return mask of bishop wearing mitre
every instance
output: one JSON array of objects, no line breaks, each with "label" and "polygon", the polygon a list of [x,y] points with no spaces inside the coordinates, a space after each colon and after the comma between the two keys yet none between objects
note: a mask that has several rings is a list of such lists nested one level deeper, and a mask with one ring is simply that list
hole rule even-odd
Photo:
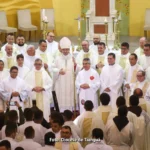
[{"label": "bishop wearing mitre", "polygon": [[57,97],[60,110],[62,112],[67,109],[68,109],[72,111],[74,107],[74,71],[76,67],[76,65],[73,57],[71,56],[70,51],[71,42],[67,37],[63,37],[60,41],[60,46],[62,54],[63,55],[58,56],[55,60],[53,65],[53,69],[54,75],[53,73],[54,79],[54,90],[56,91],[56,95]]}]

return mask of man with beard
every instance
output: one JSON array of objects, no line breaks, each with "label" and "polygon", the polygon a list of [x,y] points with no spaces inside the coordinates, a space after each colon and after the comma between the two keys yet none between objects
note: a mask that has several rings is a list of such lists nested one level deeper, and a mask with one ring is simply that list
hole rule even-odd
[{"label": "man with beard", "polygon": [[98,49],[97,45],[99,44],[101,39],[100,40],[100,36],[98,34],[94,34],[93,39],[93,43],[94,44],[90,45],[90,49],[91,49],[97,53],[98,53]]},{"label": "man with beard", "polygon": [[26,52],[27,44],[25,44],[25,39],[23,35],[18,35],[16,40],[16,44],[17,54],[24,54]]}]

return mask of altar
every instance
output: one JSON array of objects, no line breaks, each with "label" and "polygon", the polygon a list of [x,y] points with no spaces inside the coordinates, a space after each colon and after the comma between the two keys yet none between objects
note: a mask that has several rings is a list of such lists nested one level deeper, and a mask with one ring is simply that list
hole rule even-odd
[{"label": "altar", "polygon": [[115,9],[115,0],[90,0],[90,9],[87,11],[86,16],[86,40],[90,40],[89,41],[93,40],[93,35],[95,34],[99,34],[101,38],[101,41],[105,42],[106,38],[106,34],[107,35],[108,45],[112,45],[113,44],[115,39],[114,30],[112,29],[114,29],[113,25],[114,27],[113,21],[114,23],[117,12]]}]

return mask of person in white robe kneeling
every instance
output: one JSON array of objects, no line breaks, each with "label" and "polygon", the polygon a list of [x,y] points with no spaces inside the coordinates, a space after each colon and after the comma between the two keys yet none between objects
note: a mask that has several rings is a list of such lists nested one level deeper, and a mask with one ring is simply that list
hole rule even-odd
[{"label": "person in white robe kneeling", "polygon": [[[95,114],[92,110],[93,109],[93,105],[92,101],[87,100],[84,105],[84,107],[86,111],[84,112],[74,120],[74,123],[80,128],[81,132],[81,138],[92,138],[92,130],[95,128],[102,128],[100,129],[104,130],[104,126],[103,122],[100,118],[100,117]],[[85,146],[89,143],[85,140],[83,140],[82,145]]]},{"label": "person in white robe kneeling", "polygon": [[109,115],[112,110],[111,106],[109,105],[110,101],[110,96],[106,93],[102,93],[100,96],[100,101],[101,103],[99,107],[93,112],[97,113],[95,114],[99,116],[97,117],[100,117],[105,125],[106,125],[107,121]]},{"label": "person in white robe kneeling", "polygon": [[[16,66],[12,66],[10,69],[10,76],[6,78],[6,79],[1,82],[0,87],[0,92],[3,100],[5,101],[9,101],[11,103],[17,101],[22,108],[24,109],[24,102],[27,101],[28,97],[27,86],[23,79],[19,78],[18,75],[18,68]],[[18,111],[18,109],[15,105],[14,103],[14,106],[10,106],[10,109],[14,109]]]},{"label": "person in white robe kneeling", "polygon": [[32,105],[32,100],[36,100],[37,107],[42,110],[44,114],[44,118],[48,121],[49,121],[50,109],[51,91],[52,85],[52,81],[50,77],[43,67],[42,66],[42,60],[40,59],[36,59],[34,64],[35,68],[30,72],[28,74],[25,79],[25,80],[29,87],[30,105],[31,107]]},{"label": "person in white robe kneeling", "polygon": [[106,144],[105,143],[103,139],[104,137],[103,131],[99,128],[94,128],[96,129],[93,129],[92,133],[93,143],[92,144],[88,144],[85,148],[84,150],[113,150],[112,147]]},{"label": "person in white robe kneeling", "polygon": [[16,147],[21,147],[25,149],[23,150],[34,150],[35,148],[35,150],[42,147],[39,143],[35,142],[33,139],[35,135],[35,131],[33,127],[31,126],[30,126],[26,128],[24,132],[24,134],[26,138],[22,141],[17,144]]},{"label": "person in white robe kneeling", "polygon": [[67,37],[63,37],[60,41],[60,45],[62,53],[62,55],[57,57],[53,65],[54,79],[54,90],[56,91],[56,95],[58,100],[58,104],[60,109],[60,112],[62,112],[67,109],[71,110],[71,112],[74,108],[74,74],[76,68],[76,64],[73,57],[71,56],[70,51],[71,42]]},{"label": "person in white robe kneeling", "polygon": [[100,93],[108,93],[110,95],[111,99],[111,104],[113,108],[116,108],[116,100],[121,94],[121,87],[123,83],[123,69],[117,64],[115,64],[115,58],[116,58],[114,53],[109,53],[108,56],[108,63],[109,65],[104,66],[102,69],[102,71],[100,77],[100,81],[101,85],[100,89]]},{"label": "person in white robe kneeling", "polygon": [[76,80],[77,93],[79,94],[79,101],[80,111],[80,115],[83,111],[84,113],[84,104],[86,100],[90,100],[92,101],[94,105],[94,109],[95,109],[99,106],[98,105],[97,93],[96,93],[100,86],[100,82],[99,75],[95,70],[91,68],[91,63],[89,58],[84,58],[83,61],[83,67],[84,69],[78,73]]},{"label": "person in white robe kneeling", "polygon": [[53,132],[49,132],[47,133],[46,133],[44,137],[45,145],[46,146],[36,149],[39,150],[59,150],[55,148],[55,142],[56,144],[55,140],[56,142],[55,138],[55,134]]},{"label": "person in white robe kneeling", "polygon": [[134,131],[133,124],[130,122],[128,120],[126,116],[127,116],[128,111],[126,106],[120,106],[118,110],[118,116],[117,116],[111,120],[108,121],[106,126],[105,129],[105,135],[106,143],[111,146],[112,146],[113,150],[130,150],[130,148],[133,144],[134,138],[133,140],[134,135]]},{"label": "person in white robe kneeling", "polygon": [[63,126],[61,130],[61,140],[57,142],[56,141],[55,147],[60,150],[83,150],[83,149],[79,142],[71,141],[72,133],[71,128],[68,126]]}]

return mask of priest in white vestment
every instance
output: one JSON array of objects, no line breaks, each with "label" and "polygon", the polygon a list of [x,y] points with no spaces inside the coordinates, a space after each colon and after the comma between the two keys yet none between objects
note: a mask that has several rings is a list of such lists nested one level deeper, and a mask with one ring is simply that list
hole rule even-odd
[{"label": "priest in white vestment", "polygon": [[98,73],[100,74],[103,67],[104,66],[107,64],[108,64],[107,59],[107,55],[105,43],[102,42],[97,45],[98,49],[98,55],[94,55],[96,56],[94,60],[95,60],[96,63],[94,64],[96,64],[95,67]]},{"label": "priest in white vestment", "polygon": [[106,126],[105,129],[105,139],[107,144],[111,146],[112,146],[113,150],[130,150],[131,146],[133,145],[134,137],[134,128],[132,123],[130,122],[129,121],[126,116],[128,111],[126,106],[121,106],[118,110],[118,116],[117,116],[111,120],[108,121]]},{"label": "priest in white vestment", "polygon": [[[74,121],[75,124],[80,128],[81,132],[81,138],[92,138],[92,130],[96,128],[102,128],[100,129],[104,130],[104,126],[103,122],[100,118],[100,117],[95,114],[92,110],[94,107],[93,103],[91,102],[93,101],[88,100],[84,103],[84,107],[86,111],[79,115]],[[89,143],[86,141],[85,141],[83,142],[83,146],[85,146]]]},{"label": "priest in white vestment", "polygon": [[143,69],[142,68],[138,63],[137,65],[138,58],[136,54],[134,53],[132,53],[129,57],[130,66],[129,64],[125,69],[124,85],[125,86],[124,89],[126,99],[127,103],[125,104],[129,105],[129,98],[131,94],[131,90],[133,85],[137,80],[136,76],[138,71]]},{"label": "priest in white vestment", "polygon": [[98,53],[98,49],[97,45],[99,44],[101,40],[100,35],[96,34],[94,34],[93,39],[93,45],[92,43],[89,47],[89,49],[91,49],[96,53]]},{"label": "priest in white vestment", "polygon": [[48,32],[47,35],[47,41],[46,39],[47,45],[47,51],[51,56],[55,57],[56,54],[58,50],[58,42],[54,41],[54,38],[55,36],[53,32]]},{"label": "priest in white vestment", "polygon": [[109,53],[108,56],[108,63],[109,65],[104,66],[102,69],[102,71],[100,75],[100,81],[101,85],[100,89],[100,93],[108,93],[110,95],[111,99],[111,105],[114,109],[116,106],[116,100],[121,94],[121,87],[123,83],[123,69],[117,64],[115,64],[115,54],[113,53]]},{"label": "priest in white vestment", "polygon": [[24,56],[21,54],[20,54],[16,56],[17,65],[18,69],[18,76],[23,79],[25,78],[28,73],[29,73],[30,69],[24,65]]},{"label": "priest in white vestment", "polygon": [[144,53],[139,59],[139,63],[143,68],[144,70],[148,70],[147,69],[150,65],[150,44],[145,44],[144,47]]},{"label": "priest in white vestment", "polygon": [[146,39],[147,38],[144,37],[140,38],[139,43],[139,48],[137,48],[134,52],[138,57],[139,59],[141,55],[142,56],[144,53],[144,46],[146,43]]},{"label": "priest in white vestment", "polygon": [[2,51],[4,55],[6,55],[6,51],[5,50],[7,45],[12,45],[13,50],[13,54],[16,55],[16,44],[14,43],[15,39],[14,35],[12,33],[8,33],[6,39],[7,43],[1,48],[1,52]]},{"label": "priest in white vestment", "polygon": [[121,54],[117,54],[116,57],[116,63],[118,63],[123,69],[124,70],[129,64],[129,58],[130,54],[129,49],[129,44],[125,42],[121,44]]},{"label": "priest in white vestment", "polygon": [[14,67],[11,67],[10,72],[10,76],[3,80],[0,85],[0,91],[2,98],[4,101],[8,101],[10,102],[10,109],[13,109],[18,110],[18,108],[16,106],[12,105],[11,106],[11,102],[13,102],[17,101],[22,108],[24,109],[24,102],[27,100],[28,96],[27,90],[27,86],[23,79],[19,78],[18,75],[18,68],[16,66],[12,66]]},{"label": "priest in white vestment", "polygon": [[95,70],[91,68],[91,63],[89,58],[84,58],[83,61],[83,70],[81,70],[78,74],[76,78],[76,84],[77,92],[79,95],[79,100],[80,114],[84,112],[85,111],[84,108],[84,104],[86,100],[90,100],[92,101],[94,105],[94,109],[97,109],[98,105],[97,90],[98,90],[100,86],[100,82],[99,75]]},{"label": "priest in white vestment", "polygon": [[4,57],[2,59],[5,65],[4,67],[9,70],[12,66],[16,65],[16,58],[14,54],[13,55],[13,50],[12,45],[8,45],[10,44],[6,45],[5,49],[6,53],[6,55],[4,55]]},{"label": "priest in white vestment", "polygon": [[44,118],[48,121],[49,121],[50,109],[50,105],[52,94],[51,95],[52,84],[52,80],[48,74],[44,69],[42,66],[42,60],[40,59],[36,59],[34,64],[35,68],[33,70],[29,72],[25,79],[26,83],[27,83],[29,88],[30,106],[32,106],[32,100],[36,100],[36,104],[38,108],[42,110],[44,114]]},{"label": "priest in white vestment", "polygon": [[80,128],[76,125],[75,125],[73,121],[74,117],[73,112],[72,112],[69,110],[65,110],[63,114],[64,122],[65,120],[64,125],[65,125],[69,126],[71,129],[72,133],[72,137],[78,139],[80,138]]},{"label": "priest in white vestment", "polygon": [[34,45],[28,45],[27,48],[26,54],[24,54],[24,65],[30,69],[31,71],[33,69],[35,60],[40,57],[37,55],[36,54],[36,53]]},{"label": "priest in white vestment", "polygon": [[39,46],[37,50],[36,51],[36,55],[38,55],[42,60],[43,61],[45,70],[50,74],[52,71],[52,64],[54,59],[52,55],[53,54],[48,53],[47,50],[47,44],[45,40],[40,40],[39,42]]},{"label": "priest in white vestment", "polygon": [[[93,143],[87,145],[84,150],[113,150],[112,147],[106,144],[103,138],[104,138],[104,134],[102,130],[99,128],[95,128],[94,130],[93,128],[92,135]],[[94,141],[95,139],[95,143]]]},{"label": "priest in white vestment", "polygon": [[138,70],[136,77],[137,75],[137,82],[134,83],[131,90],[131,96],[136,88],[140,88],[143,92],[143,96],[145,97],[146,96],[146,92],[148,92],[149,87],[150,83],[146,80],[146,72],[142,70],[140,70],[139,72]]},{"label": "priest in white vestment", "polygon": [[110,112],[111,114],[112,109],[110,105],[109,104],[110,100],[110,96],[106,93],[102,93],[100,96],[100,101],[101,103],[99,107],[94,111],[98,117],[100,117],[104,124],[105,125],[106,125]]},{"label": "priest in white vestment", "polygon": [[25,42],[25,39],[23,35],[18,35],[16,41],[16,53],[19,54],[23,54],[24,55],[26,53],[27,45]]},{"label": "priest in white vestment", "polygon": [[71,110],[71,112],[74,108],[74,74],[76,67],[75,61],[74,60],[70,53],[70,51],[71,41],[67,38],[65,37],[60,40],[60,45],[62,53],[62,55],[57,57],[54,62],[53,66],[54,78],[54,90],[56,91],[56,95],[58,100],[58,104],[61,112],[62,112],[67,109]]},{"label": "priest in white vestment", "polygon": [[96,56],[94,55],[98,54],[93,51],[95,50],[89,49],[89,42],[87,41],[83,41],[82,44],[82,49],[78,54],[76,58],[76,62],[78,66],[80,69],[80,71],[83,67],[83,63],[82,65],[83,61],[84,58],[89,58],[91,62],[91,66],[94,67],[96,65],[95,62],[95,58]]},{"label": "priest in white vestment", "polygon": [[72,132],[70,127],[68,126],[63,126],[61,130],[61,140],[56,142],[55,144],[55,148],[59,149],[60,150],[83,150],[83,149],[80,143],[79,144],[80,140],[79,142],[77,140],[79,139],[74,139],[77,141],[75,141],[71,139],[72,137]]},{"label": "priest in white vestment", "polygon": [[[2,81],[9,76],[9,71],[6,69],[4,69],[4,63],[1,59],[0,62],[0,85]],[[4,102],[0,97],[0,110],[3,111],[4,111]]]}]

